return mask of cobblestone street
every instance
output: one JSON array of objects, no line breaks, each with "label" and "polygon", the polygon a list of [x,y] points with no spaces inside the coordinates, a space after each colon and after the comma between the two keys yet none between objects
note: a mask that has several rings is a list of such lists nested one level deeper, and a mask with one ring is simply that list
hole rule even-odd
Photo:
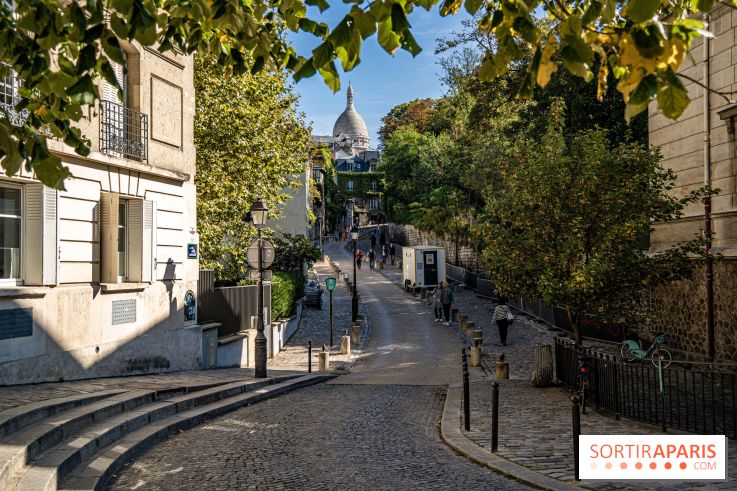
[{"label": "cobblestone street", "polygon": [[[440,439],[438,426],[442,415],[446,384],[460,381],[460,340],[454,333],[435,324],[426,309],[400,291],[381,275],[364,268],[359,274],[359,289],[371,323],[371,335],[350,374],[341,376],[329,383],[289,393],[212,420],[200,427],[183,433],[151,449],[121,470],[112,489],[175,489],[180,488],[245,489],[524,489],[522,485],[476,464],[450,450]],[[271,368],[293,367],[307,357],[303,350],[307,340],[325,339],[324,311],[308,308],[301,327],[289,343],[294,345],[269,362]],[[336,316],[346,322],[350,301],[341,286],[336,294]],[[327,252],[348,272],[351,258],[335,244],[330,244]]]}]

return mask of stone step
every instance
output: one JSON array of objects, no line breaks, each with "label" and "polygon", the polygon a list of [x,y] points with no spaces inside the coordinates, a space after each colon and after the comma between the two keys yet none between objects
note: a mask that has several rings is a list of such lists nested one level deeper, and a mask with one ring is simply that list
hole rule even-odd
[{"label": "stone step", "polygon": [[[83,461],[95,455],[100,449],[112,444],[129,433],[178,413],[268,385],[274,381],[268,379],[254,381],[241,381],[224,384],[190,393],[170,397],[164,401],[155,396],[152,402],[110,417],[84,428],[77,434],[71,435],[36,458],[17,472],[13,479],[7,483],[5,490],[56,490],[58,483]],[[276,381],[282,381],[296,376],[279,377]],[[173,391],[161,391],[168,395]]]},{"label": "stone step", "polygon": [[149,390],[136,390],[109,397],[58,413],[31,426],[7,437],[0,446],[0,489],[5,489],[9,481],[30,462],[39,455],[81,429],[98,421],[153,401],[156,393]]},{"label": "stone step", "polygon": [[[329,374],[310,374],[282,382],[270,380],[271,384],[254,390],[186,410],[145,426],[126,435],[117,441],[100,450],[97,454],[78,465],[68,477],[62,480],[59,489],[74,490],[93,490],[104,489],[113,475],[126,463],[148,447],[169,437],[180,431],[188,429],[214,417],[219,416],[239,408],[306,386],[316,384],[335,377]],[[42,486],[27,489],[44,489]]]},{"label": "stone step", "polygon": [[61,412],[125,392],[122,388],[114,390],[107,390],[86,394],[79,394],[67,397],[53,399],[26,404],[5,410],[0,413],[0,440],[13,433],[17,432],[38,422]]}]

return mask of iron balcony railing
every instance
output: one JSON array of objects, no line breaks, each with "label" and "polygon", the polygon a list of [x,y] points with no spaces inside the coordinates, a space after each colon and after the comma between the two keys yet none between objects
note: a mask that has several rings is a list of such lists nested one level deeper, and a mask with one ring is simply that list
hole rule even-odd
[{"label": "iron balcony railing", "polygon": [[148,160],[148,115],[109,101],[100,101],[100,149],[102,153],[144,161]]},{"label": "iron balcony railing", "polygon": [[18,93],[18,89],[21,84],[14,71],[12,69],[8,75],[0,78],[0,115],[7,118],[12,126],[22,126],[25,122],[28,116],[29,111],[27,109],[17,110],[16,106],[20,101],[20,97]]}]

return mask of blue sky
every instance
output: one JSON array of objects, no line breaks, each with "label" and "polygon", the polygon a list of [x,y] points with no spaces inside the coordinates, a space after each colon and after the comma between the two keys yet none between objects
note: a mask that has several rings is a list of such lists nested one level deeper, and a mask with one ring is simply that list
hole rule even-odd
[{"label": "blue sky", "polygon": [[[457,15],[441,18],[437,6],[431,12],[418,8],[409,17],[413,34],[424,51],[414,58],[410,54],[400,49],[392,57],[379,46],[375,35],[365,40],[362,46],[361,63],[349,73],[341,73],[341,91],[335,94],[326,86],[318,74],[308,79],[304,79],[296,84],[296,91],[301,95],[300,110],[306,114],[307,120],[312,122],[314,134],[330,134],[335,120],[345,108],[345,93],[349,79],[354,89],[356,110],[364,117],[369,129],[372,147],[378,145],[377,132],[381,119],[396,105],[416,98],[437,97],[443,94],[444,90],[438,79],[439,68],[434,51],[437,37],[445,37],[461,28],[461,21],[469,16],[463,10]],[[312,6],[307,14],[314,20],[322,20],[333,28],[351,7],[335,0],[330,8],[321,14]],[[299,54],[306,56],[320,43],[319,39],[309,34],[301,33],[291,38]]]}]

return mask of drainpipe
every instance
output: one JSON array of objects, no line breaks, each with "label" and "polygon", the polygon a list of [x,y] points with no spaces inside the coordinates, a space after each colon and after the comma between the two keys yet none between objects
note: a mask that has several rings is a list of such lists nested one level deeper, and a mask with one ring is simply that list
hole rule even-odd
[{"label": "drainpipe", "polygon": [[[707,239],[705,247],[707,255],[706,264],[706,279],[707,327],[707,349],[709,361],[713,361],[715,357],[714,307],[713,290],[713,261],[710,255],[712,243],[711,238],[712,227],[711,216],[711,196],[706,196],[704,200],[704,228]],[[709,38],[704,37],[703,49],[704,57],[704,132],[704,185],[709,189],[711,185],[711,132],[710,115],[711,110],[709,89],[710,85],[710,47]],[[704,14],[705,30],[710,28],[710,14]]]}]

